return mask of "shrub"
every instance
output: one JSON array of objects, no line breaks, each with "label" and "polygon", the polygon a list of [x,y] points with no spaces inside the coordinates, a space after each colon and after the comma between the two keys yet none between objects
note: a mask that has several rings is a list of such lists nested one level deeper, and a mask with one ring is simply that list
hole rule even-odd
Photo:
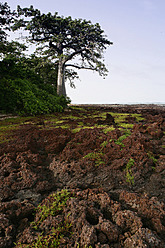
[{"label": "shrub", "polygon": [[23,115],[33,115],[49,113],[54,112],[61,112],[66,107],[69,102],[69,100],[62,96],[57,96],[57,94],[55,94],[55,89],[53,86],[49,85],[45,85],[40,83],[39,85],[34,84],[27,80],[18,78],[19,79],[3,79],[1,80],[0,89],[0,109],[5,111],[6,112],[15,113]]}]

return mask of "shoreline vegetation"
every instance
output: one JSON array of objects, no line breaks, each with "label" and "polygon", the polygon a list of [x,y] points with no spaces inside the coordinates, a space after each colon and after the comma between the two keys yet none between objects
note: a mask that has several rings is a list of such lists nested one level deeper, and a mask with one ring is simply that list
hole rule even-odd
[{"label": "shoreline vegetation", "polygon": [[[119,103],[103,104],[96,103],[92,104],[83,104],[85,103],[79,104],[71,103],[66,105],[69,107],[98,107],[105,108],[103,107],[112,108],[118,108],[123,107],[127,108],[129,107],[137,109],[142,109],[146,108],[153,109],[165,108],[165,103]],[[16,117],[19,115],[15,115],[10,113],[5,113],[4,111],[0,110],[0,118],[4,118],[9,117],[9,118],[14,116]]]}]

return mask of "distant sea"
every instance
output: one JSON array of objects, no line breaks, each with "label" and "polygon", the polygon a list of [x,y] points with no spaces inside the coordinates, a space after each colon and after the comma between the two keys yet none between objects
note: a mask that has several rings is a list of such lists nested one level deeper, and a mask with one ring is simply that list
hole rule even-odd
[{"label": "distant sea", "polygon": [[126,103],[115,103],[118,104],[122,104],[125,105],[123,104],[128,105],[154,105],[165,106],[165,102],[130,102]]},{"label": "distant sea", "polygon": [[76,103],[72,102],[71,105],[154,105],[161,106],[165,107],[165,102],[120,102],[104,103],[97,103],[99,102],[95,103],[97,102],[90,103],[86,102],[87,103]]}]

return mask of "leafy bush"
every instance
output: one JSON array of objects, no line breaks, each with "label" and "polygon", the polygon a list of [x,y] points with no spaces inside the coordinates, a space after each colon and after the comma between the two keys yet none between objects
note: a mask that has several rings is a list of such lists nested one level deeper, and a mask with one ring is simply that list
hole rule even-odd
[{"label": "leafy bush", "polygon": [[60,96],[59,96],[55,93],[55,89],[54,87],[50,85],[46,85],[42,84],[38,85],[34,84],[27,80],[18,78],[19,79],[3,79],[1,80],[0,89],[0,109],[10,113],[12,112],[17,113],[23,115],[28,114],[32,115],[48,113],[57,111],[60,112],[66,107],[69,102],[69,100],[64,97]]},{"label": "leafy bush", "polygon": [[[23,54],[22,56],[20,50],[20,54],[12,53],[7,54],[0,62],[0,111],[19,114],[24,115],[33,115],[49,113],[54,112],[61,112],[67,105],[71,101],[62,96],[58,96],[56,92],[56,80],[53,85],[52,80],[56,79],[56,70],[51,67],[48,71],[41,75],[41,71],[37,72],[33,64],[37,62],[35,58],[26,58]],[[50,79],[49,72],[50,70],[52,75],[54,72],[54,77]],[[38,58],[37,63],[39,63],[40,58]],[[46,76],[47,76],[47,80],[45,81]]]}]

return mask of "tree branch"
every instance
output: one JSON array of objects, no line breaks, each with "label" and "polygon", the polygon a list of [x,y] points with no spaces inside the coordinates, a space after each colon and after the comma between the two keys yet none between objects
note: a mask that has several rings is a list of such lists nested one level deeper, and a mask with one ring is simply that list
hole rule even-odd
[{"label": "tree branch", "polygon": [[75,65],[73,64],[66,64],[65,67],[71,66],[72,67],[79,69],[83,69],[92,70],[96,70],[96,68],[88,67]]},{"label": "tree branch", "polygon": [[89,49],[86,47],[81,49],[80,49],[67,56],[66,61],[67,63],[67,61],[72,59],[75,55],[80,54],[84,51]]},{"label": "tree branch", "polygon": [[42,41],[46,41],[47,40],[48,42],[49,38],[50,37],[37,38],[36,36],[36,39],[32,33],[32,38],[33,40],[38,42]]}]

